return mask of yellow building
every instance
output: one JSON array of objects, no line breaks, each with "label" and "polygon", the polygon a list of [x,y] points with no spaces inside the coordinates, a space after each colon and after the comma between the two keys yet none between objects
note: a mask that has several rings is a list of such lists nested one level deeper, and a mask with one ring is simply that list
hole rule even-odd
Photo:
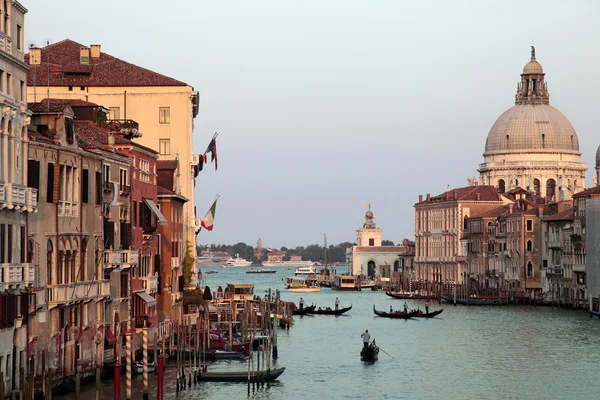
[{"label": "yellow building", "polygon": [[[198,111],[198,92],[188,84],[129,63],[102,52],[100,45],[85,46],[67,39],[43,48],[32,48],[26,58],[29,64],[27,95],[29,103],[39,101],[48,96],[52,98],[81,99],[101,105],[109,109],[109,120],[134,120],[138,122],[143,136],[135,141],[160,153],[160,160],[179,159],[181,177],[177,181],[179,187],[172,189],[189,200],[184,207],[184,237],[194,246],[196,242],[195,234],[200,229],[200,219],[196,219],[194,204],[194,189],[200,156],[192,153],[194,120]],[[140,160],[134,160],[133,170],[140,169]]]}]

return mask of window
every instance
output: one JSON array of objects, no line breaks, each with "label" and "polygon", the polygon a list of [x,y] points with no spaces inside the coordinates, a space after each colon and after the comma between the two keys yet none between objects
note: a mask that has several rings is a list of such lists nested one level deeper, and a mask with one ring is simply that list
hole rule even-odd
[{"label": "window", "polygon": [[102,203],[102,176],[101,172],[96,172],[95,176],[96,176],[95,188],[96,192],[96,205],[101,205]]},{"label": "window", "polygon": [[107,183],[109,182],[110,172],[110,166],[106,164],[104,164],[103,167],[103,180],[106,184]]},{"label": "window", "polygon": [[55,177],[58,173],[58,168],[55,175],[55,167],[53,163],[48,163],[47,186],[47,190],[46,197],[47,203],[58,203],[58,192],[55,192],[54,188],[55,184]]},{"label": "window", "polygon": [[151,181],[150,176],[150,165],[149,161],[141,159],[139,160],[140,166],[140,180],[144,181],[149,182]]},{"label": "window", "polygon": [[120,176],[119,178],[120,190],[123,191],[126,189],[124,188],[128,186],[128,179],[127,175],[128,171],[126,169],[120,168]]},{"label": "window", "polygon": [[162,155],[170,155],[170,139],[159,139],[159,154]]},{"label": "window", "polygon": [[82,203],[86,203],[87,204],[89,200],[89,172],[87,169],[83,169],[82,182]]},{"label": "window", "polygon": [[77,204],[79,200],[78,170],[76,167],[67,165],[60,165],[59,192],[59,214],[77,216]]},{"label": "window", "polygon": [[12,263],[13,261],[12,255],[13,243],[13,228],[12,224],[8,224],[7,227],[7,250],[6,255],[7,253],[6,262],[8,263]]},{"label": "window", "polygon": [[26,260],[26,249],[27,249],[26,245],[26,241],[25,226],[20,226],[20,241],[19,239],[20,245],[20,262],[25,264]]},{"label": "window", "polygon": [[35,160],[28,160],[28,166],[27,187],[34,188],[38,190],[37,195],[37,201],[39,201],[39,197],[40,175],[40,162]]},{"label": "window", "polygon": [[8,95],[12,95],[12,74],[8,73],[6,75],[6,92]]},{"label": "window", "polygon": [[170,124],[170,107],[159,107],[159,123],[162,124]]},{"label": "window", "polygon": [[527,251],[532,251],[532,241],[530,240],[527,241],[527,247],[526,245]]},{"label": "window", "polygon": [[74,144],[74,124],[73,119],[69,118],[65,118],[65,124],[64,124],[66,135],[67,142],[70,144]]},{"label": "window", "polygon": [[18,24],[16,26],[17,30],[16,35],[16,42],[17,50],[22,51],[23,49],[23,31],[22,27]]},{"label": "window", "polygon": [[6,228],[5,224],[0,224],[0,263],[6,263],[6,244],[5,240],[6,234]]},{"label": "window", "polygon": [[527,276],[529,277],[533,277],[533,266],[531,261],[530,260],[527,264]]},{"label": "window", "polygon": [[374,246],[374,240],[375,239],[371,238],[369,240],[369,246]]},{"label": "window", "polygon": [[111,120],[119,120],[120,118],[120,107],[109,107],[109,112],[108,119]]},{"label": "window", "polygon": [[24,81],[20,81],[20,98],[18,98],[22,101],[25,101],[26,99],[26,88],[25,83]]},{"label": "window", "polygon": [[533,221],[531,220],[527,220],[526,223],[526,230],[528,231],[532,231],[533,229],[532,224],[533,226]]},{"label": "window", "polygon": [[137,225],[137,209],[138,211],[137,205],[137,201],[135,200],[133,200],[132,220],[133,227],[136,227]]}]

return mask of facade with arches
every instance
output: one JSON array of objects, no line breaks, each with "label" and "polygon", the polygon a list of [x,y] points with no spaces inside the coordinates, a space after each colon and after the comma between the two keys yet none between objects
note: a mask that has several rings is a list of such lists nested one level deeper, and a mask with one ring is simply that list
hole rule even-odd
[{"label": "facade with arches", "polygon": [[515,99],[515,105],[501,115],[489,131],[485,145],[484,162],[479,165],[480,183],[484,185],[494,185],[502,193],[521,187],[551,201],[570,200],[575,193],[585,189],[585,176],[586,166],[580,159],[581,154],[577,134],[568,119],[558,110],[549,104],[549,92],[542,67],[536,59],[534,48],[532,46],[531,59],[523,68]]}]

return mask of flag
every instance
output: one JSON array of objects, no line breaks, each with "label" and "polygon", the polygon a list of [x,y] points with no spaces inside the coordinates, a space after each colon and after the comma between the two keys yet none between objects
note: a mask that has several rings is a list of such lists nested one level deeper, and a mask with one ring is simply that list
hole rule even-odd
[{"label": "flag", "polygon": [[50,67],[50,73],[58,73],[62,72],[62,66],[54,66]]},{"label": "flag", "polygon": [[211,162],[215,162],[215,172],[218,168],[218,162],[216,146],[216,137],[213,137],[206,150],[205,153],[206,154],[210,152],[211,154]]},{"label": "flag", "polygon": [[217,197],[211,207],[206,214],[204,218],[201,223],[201,227],[205,228],[206,230],[211,231],[213,230],[214,220],[216,209],[216,205],[218,198],[219,197]]}]

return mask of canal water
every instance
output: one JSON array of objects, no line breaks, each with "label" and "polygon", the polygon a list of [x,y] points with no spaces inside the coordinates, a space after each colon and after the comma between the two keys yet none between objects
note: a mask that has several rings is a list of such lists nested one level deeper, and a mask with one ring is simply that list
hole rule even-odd
[{"label": "canal water", "polygon": [[[319,293],[289,293],[285,291],[280,270],[276,275],[246,274],[244,268],[215,268],[220,274],[209,275],[205,282],[211,289],[228,282],[253,282],[256,286],[255,293],[264,295],[266,289],[280,289],[282,299],[297,302],[302,296],[306,303],[333,307],[336,295],[344,306],[353,305],[352,310],[345,316],[313,316],[295,317],[295,324],[288,330],[278,330],[279,356],[276,366],[286,366],[286,372],[275,382],[250,393],[252,399],[481,399],[600,399],[600,319],[590,320],[586,313],[541,307],[472,307],[444,305],[442,316],[429,320],[392,320],[373,316],[373,306],[388,311],[391,306],[400,309],[404,301],[391,299],[382,292],[338,292],[325,288]],[[180,399],[240,399],[248,396],[246,384],[203,383],[179,393]],[[377,362],[368,365],[360,361],[361,335],[367,328],[379,346],[390,355],[381,352]],[[226,361],[208,365],[211,370],[247,370],[247,364],[240,361]],[[166,371],[165,399],[175,399],[174,367]],[[139,375],[133,383],[134,399],[141,399],[142,381]],[[102,388],[102,399],[112,399],[112,381],[107,381]],[[91,399],[95,388],[91,385],[83,388],[83,399]],[[150,375],[151,382],[150,399],[156,398],[155,375]],[[408,301],[409,308],[424,307],[424,302]],[[430,303],[431,310],[441,308],[437,303]],[[284,274],[290,277],[293,271],[285,269]],[[59,399],[71,399],[75,396],[58,396]]]}]

